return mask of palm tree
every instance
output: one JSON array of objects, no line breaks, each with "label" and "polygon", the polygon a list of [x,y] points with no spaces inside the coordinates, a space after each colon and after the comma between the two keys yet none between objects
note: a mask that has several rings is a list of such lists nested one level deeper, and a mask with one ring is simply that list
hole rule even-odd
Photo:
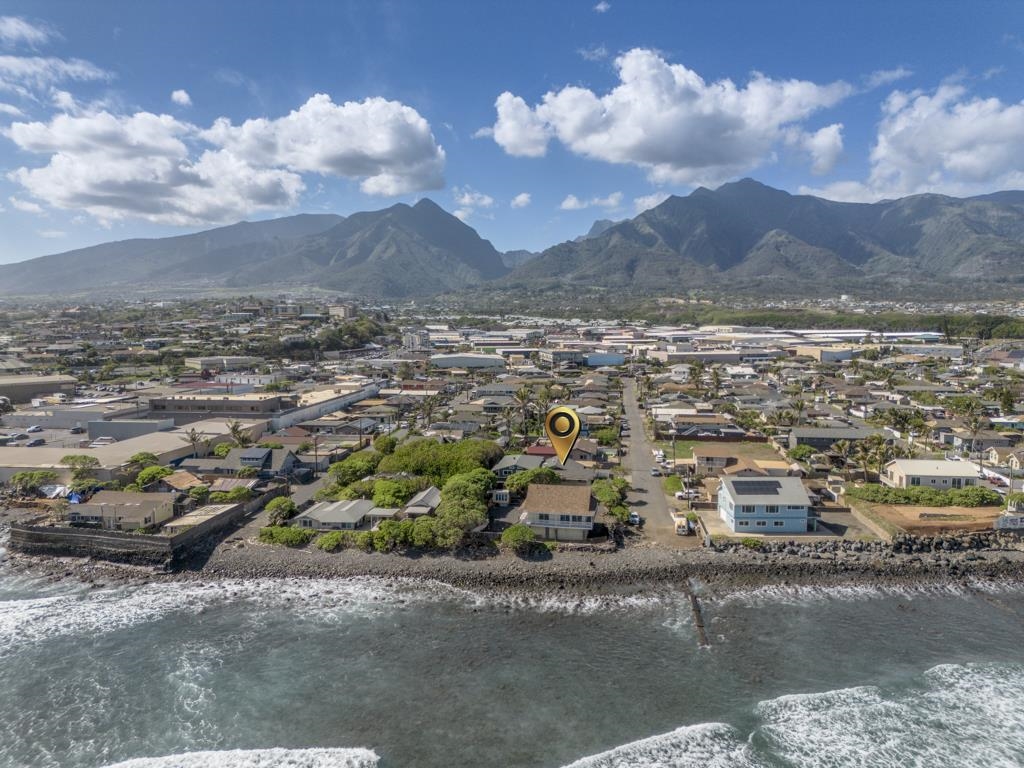
[{"label": "palm tree", "polygon": [[528,413],[534,394],[532,389],[524,385],[517,390],[513,396],[513,402],[520,411],[521,419],[521,426],[523,434],[523,445],[527,445],[528,433]]},{"label": "palm tree", "polygon": [[238,420],[227,421],[226,425],[232,440],[237,447],[242,448],[249,447],[252,443],[252,438],[246,427]]},{"label": "palm tree", "polygon": [[419,411],[424,423],[424,427],[429,427],[439,403],[437,396],[430,395],[423,398],[420,405]]},{"label": "palm tree", "polygon": [[853,450],[853,456],[862,471],[864,482],[868,482],[868,475],[869,463],[872,457],[873,452],[872,448],[865,439],[857,442]]},{"label": "palm tree", "polygon": [[181,438],[184,442],[188,443],[192,446],[193,456],[198,459],[200,455],[199,446],[204,444],[203,434],[194,427],[185,431]]},{"label": "palm tree", "polygon": [[710,392],[712,399],[717,398],[721,387],[721,375],[718,367],[713,367],[711,371],[711,381]]},{"label": "palm tree", "polygon": [[842,462],[842,469],[845,476],[848,462],[853,450],[853,447],[850,441],[843,439],[835,442],[831,447],[832,452],[840,458]]},{"label": "palm tree", "polygon": [[801,425],[803,421],[803,415],[807,405],[806,401],[799,397],[789,400],[789,405],[794,414],[795,422],[797,426]]}]

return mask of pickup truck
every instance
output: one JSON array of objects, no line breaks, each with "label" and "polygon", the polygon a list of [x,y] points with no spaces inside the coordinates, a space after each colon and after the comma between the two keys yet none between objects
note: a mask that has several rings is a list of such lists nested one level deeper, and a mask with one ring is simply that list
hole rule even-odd
[{"label": "pickup truck", "polygon": [[677,500],[694,500],[700,498],[700,492],[696,489],[683,489],[685,490],[676,491],[674,495]]}]

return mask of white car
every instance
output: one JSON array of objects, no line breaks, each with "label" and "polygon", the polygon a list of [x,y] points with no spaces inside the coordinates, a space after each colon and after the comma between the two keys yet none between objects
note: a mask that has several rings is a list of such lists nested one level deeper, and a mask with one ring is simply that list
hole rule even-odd
[{"label": "white car", "polygon": [[29,433],[38,433],[43,431],[42,427],[38,425],[34,425],[27,427],[26,432]]}]

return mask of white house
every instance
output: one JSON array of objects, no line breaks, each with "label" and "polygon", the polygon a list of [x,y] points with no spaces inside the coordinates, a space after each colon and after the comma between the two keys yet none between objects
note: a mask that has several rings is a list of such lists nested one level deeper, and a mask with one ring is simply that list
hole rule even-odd
[{"label": "white house", "polygon": [[726,477],[722,479],[718,492],[718,514],[734,533],[778,534],[783,533],[805,533],[815,528],[816,524],[810,513],[811,502],[801,480],[795,477],[755,478]]},{"label": "white house", "polygon": [[926,487],[942,490],[957,489],[976,485],[978,480],[978,469],[973,463],[960,461],[895,459],[886,464],[880,478],[881,484],[895,488]]}]

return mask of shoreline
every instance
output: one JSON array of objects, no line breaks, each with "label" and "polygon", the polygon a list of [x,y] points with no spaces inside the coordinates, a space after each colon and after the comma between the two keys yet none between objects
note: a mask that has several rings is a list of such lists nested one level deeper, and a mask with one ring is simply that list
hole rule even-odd
[{"label": "shoreline", "polygon": [[340,579],[366,577],[435,581],[457,588],[483,591],[588,594],[618,594],[673,587],[728,592],[773,586],[802,587],[873,586],[877,587],[936,586],[998,580],[1024,583],[1024,550],[1005,549],[933,554],[898,554],[891,551],[810,556],[742,551],[672,550],[655,545],[636,545],[613,552],[557,552],[548,560],[525,560],[507,553],[476,559],[430,554],[415,555],[367,553],[353,550],[329,553],[312,548],[294,549],[237,539],[223,542],[207,555],[167,568],[120,564],[87,557],[56,557],[7,551],[6,568],[11,572],[57,581],[68,579],[98,587],[141,583],[273,579]]}]

